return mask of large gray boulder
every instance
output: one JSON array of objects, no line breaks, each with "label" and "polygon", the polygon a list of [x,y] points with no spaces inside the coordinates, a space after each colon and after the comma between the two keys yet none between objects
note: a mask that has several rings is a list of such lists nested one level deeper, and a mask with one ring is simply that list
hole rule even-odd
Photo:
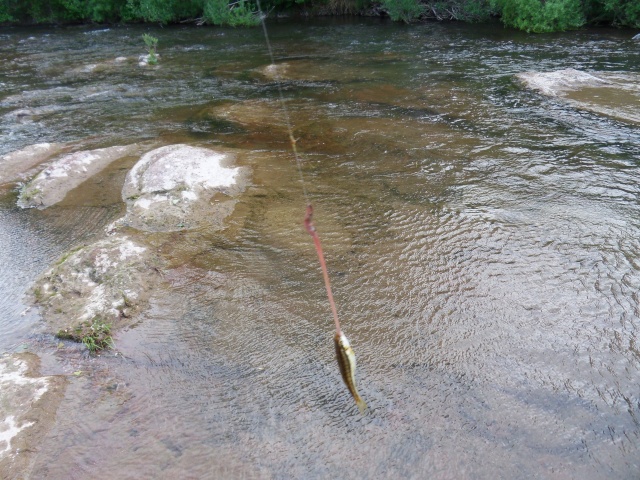
[{"label": "large gray boulder", "polygon": [[111,326],[115,329],[129,324],[134,315],[146,306],[152,291],[160,279],[159,272],[163,262],[146,247],[125,236],[117,235],[67,253],[48,271],[37,280],[32,291],[36,301],[40,305],[44,318],[54,332],[69,332],[62,337],[72,337],[73,332],[79,331],[97,321]]},{"label": "large gray boulder", "polygon": [[139,153],[140,146],[134,144],[126,146],[116,146],[72,153],[57,159],[30,181],[22,187],[18,201],[18,205],[24,208],[46,208],[60,202],[69,192],[94,175],[100,172],[111,163],[126,156],[130,156]]},{"label": "large gray boulder", "polygon": [[229,166],[236,160],[236,154],[228,150],[213,150],[206,148],[178,144],[159,148],[146,153],[128,173],[122,191],[122,196],[127,206],[127,214],[119,223],[144,231],[165,232],[204,226],[219,230],[224,227],[224,219],[232,212],[237,201],[235,197],[245,189],[248,178],[248,172],[245,168]]},{"label": "large gray boulder", "polygon": [[45,319],[54,327],[54,331],[67,328],[73,328],[85,322],[91,322],[95,317],[115,326],[119,323],[126,323],[138,309],[145,305],[155,284],[161,262],[157,256],[151,254],[148,249],[125,236],[114,236],[67,253],[48,271],[37,280],[33,289],[33,294],[37,303],[41,306]]}]

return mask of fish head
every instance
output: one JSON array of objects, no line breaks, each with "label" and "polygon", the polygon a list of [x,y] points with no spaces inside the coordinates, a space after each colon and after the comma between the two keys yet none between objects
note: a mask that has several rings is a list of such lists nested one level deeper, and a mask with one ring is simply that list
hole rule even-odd
[{"label": "fish head", "polygon": [[341,332],[340,333],[336,332],[335,336],[335,340],[342,349],[346,350],[350,348],[350,344],[346,336]]}]

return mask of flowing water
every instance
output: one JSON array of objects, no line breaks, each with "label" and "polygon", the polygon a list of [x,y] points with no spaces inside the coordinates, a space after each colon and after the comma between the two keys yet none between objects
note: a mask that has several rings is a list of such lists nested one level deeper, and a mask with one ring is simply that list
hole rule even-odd
[{"label": "flowing water", "polygon": [[[91,358],[70,347],[60,350],[40,331],[39,318],[22,297],[33,280],[68,248],[100,238],[104,226],[123,212],[118,196],[127,161],[104,183],[112,193],[93,201],[94,184],[80,188],[62,204],[40,212],[15,209],[15,192],[4,191],[0,208],[0,350],[12,350],[25,342],[42,355],[44,373],[67,373],[90,364],[93,373],[71,379],[54,428],[40,441],[32,478],[453,478],[631,479],[640,472],[640,202],[640,131],[637,124],[585,111],[523,89],[513,74],[567,68],[622,74],[640,69],[640,50],[627,31],[600,30],[532,36],[492,26],[434,24],[406,27],[371,20],[270,23],[277,63],[283,63],[283,87],[302,154],[303,174],[313,203],[344,330],[357,354],[359,391],[371,408],[361,416],[340,379],[333,351],[331,316],[311,239],[302,229],[304,200],[277,102],[277,85],[264,71],[269,59],[260,29],[84,27],[0,31],[0,126],[3,154],[39,142],[86,142],[103,147],[150,140],[261,150],[263,160],[252,163],[252,184],[222,233],[201,231],[139,236],[171,262],[164,283],[136,327],[116,335],[117,354]],[[146,69],[131,61],[113,62],[119,56],[134,58],[143,53],[142,32],[159,37],[160,66]],[[15,116],[20,108],[31,108],[28,116]]]}]

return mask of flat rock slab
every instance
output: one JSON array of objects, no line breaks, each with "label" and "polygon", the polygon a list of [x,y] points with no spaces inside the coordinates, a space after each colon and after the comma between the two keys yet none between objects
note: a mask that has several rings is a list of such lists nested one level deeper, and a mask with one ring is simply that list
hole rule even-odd
[{"label": "flat rock slab", "polygon": [[549,96],[557,96],[563,92],[587,86],[600,86],[609,84],[609,82],[599,77],[592,74],[574,69],[565,69],[549,72],[523,72],[515,76],[529,88]]},{"label": "flat rock slab", "polygon": [[64,331],[73,333],[81,325],[97,321],[111,325],[115,329],[129,324],[136,313],[146,306],[151,291],[160,279],[161,260],[146,247],[135,242],[126,236],[116,235],[69,252],[60,259],[57,264],[37,280],[32,291],[36,301],[42,308],[43,317],[51,327],[54,333]]},{"label": "flat rock slab", "polygon": [[262,128],[261,129],[277,127],[281,129],[286,129],[286,123],[283,110],[279,103],[266,101],[251,100],[219,105],[207,109],[205,114],[210,117],[217,117],[246,126]]},{"label": "flat rock slab", "polygon": [[29,107],[19,108],[3,115],[3,118],[10,122],[23,123],[31,123],[37,120],[50,115],[60,113],[70,108],[68,106],[56,105],[47,105],[39,107]]},{"label": "flat rock slab", "polygon": [[65,145],[57,143],[41,143],[28,146],[20,150],[8,153],[0,157],[0,185],[19,181],[23,181],[34,174],[33,169],[38,165],[46,161],[65,150]]},{"label": "flat rock slab", "polygon": [[236,160],[236,153],[226,150],[216,150],[180,144],[158,148],[146,153],[128,173],[122,191],[122,196],[127,206],[127,214],[119,223],[144,231],[165,232],[204,226],[219,229],[224,228],[223,220],[232,212],[237,201],[235,197],[245,189],[248,179],[248,170],[243,167],[233,167],[227,166]]},{"label": "flat rock slab", "polygon": [[288,61],[275,64],[271,64],[259,67],[256,71],[267,80],[274,81],[313,83],[318,82],[322,83],[331,82],[331,83],[350,82],[366,79],[371,77],[371,71],[361,67],[356,62],[339,70],[335,69],[329,57],[314,57],[290,59]]},{"label": "flat rock slab", "polygon": [[117,67],[122,66],[135,61],[135,57],[124,57],[120,56],[112,60],[105,60],[99,63],[89,64],[80,66],[67,70],[67,74],[75,75],[93,73],[101,73],[109,71]]},{"label": "flat rock slab", "polygon": [[118,146],[77,152],[66,155],[54,161],[21,189],[18,205],[24,208],[47,208],[59,202],[73,189],[115,161],[126,156],[134,155],[140,152],[140,146],[135,144],[126,146]]},{"label": "flat rock slab", "polygon": [[526,72],[515,75],[526,87],[548,96],[561,99],[576,108],[593,112],[600,115],[604,115],[627,123],[640,124],[640,114],[638,110],[640,103],[640,74],[620,74],[607,72],[589,73],[572,69],[566,69],[550,72]]},{"label": "flat rock slab", "polygon": [[38,376],[39,359],[35,354],[25,353],[0,356],[0,479],[28,478],[28,468],[42,438],[55,422],[56,411],[64,394],[67,378],[59,376]]}]

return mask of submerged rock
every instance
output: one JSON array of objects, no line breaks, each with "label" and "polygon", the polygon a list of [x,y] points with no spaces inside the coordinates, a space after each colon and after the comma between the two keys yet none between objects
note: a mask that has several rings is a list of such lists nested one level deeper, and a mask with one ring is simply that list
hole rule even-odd
[{"label": "submerged rock", "polygon": [[570,68],[549,72],[526,72],[515,75],[517,78],[524,83],[527,87],[549,96],[556,96],[562,92],[579,88],[590,86],[595,87],[609,84],[608,81],[589,73]]},{"label": "submerged rock", "polygon": [[340,69],[335,69],[330,57],[314,56],[305,57],[290,58],[286,61],[275,64],[271,64],[259,67],[255,70],[260,76],[269,81],[300,82],[307,84],[321,83],[326,85],[327,83],[360,81],[371,77],[371,70],[360,66],[357,62]]},{"label": "submerged rock", "polygon": [[11,152],[0,157],[0,184],[3,184],[23,180],[33,174],[33,168],[65,150],[65,145],[57,143],[40,143],[29,146],[17,151]]},{"label": "submerged rock", "polygon": [[73,189],[89,178],[102,170],[115,160],[138,153],[140,146],[135,145],[117,146],[92,150],[75,152],[64,156],[55,161],[22,188],[18,200],[18,206],[25,208],[46,208],[60,201]]},{"label": "submerged rock", "polygon": [[247,100],[247,101],[224,104],[209,108],[204,112],[206,116],[220,118],[246,126],[257,127],[261,129],[278,127],[283,130],[287,127],[283,111],[281,106],[278,102],[274,102],[255,100]]},{"label": "submerged rock", "polygon": [[102,73],[109,72],[125,64],[135,61],[135,57],[118,56],[112,60],[104,60],[98,63],[81,65],[67,70],[63,73],[68,76],[76,76],[97,73]]},{"label": "submerged rock", "polygon": [[286,78],[291,66],[289,64],[284,62],[279,64],[270,64],[263,67],[259,70],[265,77],[271,80],[275,80],[279,81]]},{"label": "submerged rock", "polygon": [[236,153],[229,151],[215,150],[179,144],[162,147],[146,153],[128,173],[122,191],[122,196],[127,205],[127,214],[119,223],[144,231],[169,231],[206,226],[221,230],[225,218],[232,212],[237,201],[234,197],[246,189],[248,174],[246,168],[225,166],[236,160]]},{"label": "submerged rock", "polygon": [[609,117],[628,123],[640,124],[640,117],[637,106],[640,101],[640,75],[633,73],[624,74],[607,72],[600,72],[596,75],[571,69],[549,72],[527,72],[516,75],[525,86],[548,96],[561,99],[573,107]]},{"label": "submerged rock", "polygon": [[46,105],[39,107],[30,107],[26,106],[12,111],[3,115],[6,120],[21,123],[29,123],[46,116],[63,112],[69,108],[68,106],[58,105]]},{"label": "submerged rock", "polygon": [[66,378],[59,376],[37,376],[36,371],[40,362],[37,356],[29,353],[0,356],[0,478],[29,478],[28,470],[32,457],[37,451],[36,447],[55,420],[55,413],[63,396]]},{"label": "submerged rock", "polygon": [[42,308],[44,318],[53,328],[54,332],[74,332],[95,321],[110,325],[115,328],[125,326],[130,322],[135,313],[146,305],[152,289],[160,279],[159,268],[162,264],[161,260],[145,247],[124,236],[114,236],[70,252],[61,258],[57,264],[37,280],[32,291],[36,301]]}]

